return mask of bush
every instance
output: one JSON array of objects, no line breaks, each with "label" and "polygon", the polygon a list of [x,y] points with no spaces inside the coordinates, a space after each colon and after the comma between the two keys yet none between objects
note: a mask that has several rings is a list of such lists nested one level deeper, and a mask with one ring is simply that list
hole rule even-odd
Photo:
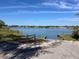
[{"label": "bush", "polygon": [[75,38],[77,41],[79,38],[79,30],[75,30],[74,32],[73,30],[72,37]]}]

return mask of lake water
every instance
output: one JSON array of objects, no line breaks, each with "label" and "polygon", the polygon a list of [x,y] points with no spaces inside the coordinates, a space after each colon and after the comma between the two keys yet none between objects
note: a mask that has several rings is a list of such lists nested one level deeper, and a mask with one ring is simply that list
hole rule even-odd
[{"label": "lake water", "polygon": [[57,39],[57,35],[59,35],[63,33],[67,34],[71,34],[72,32],[70,29],[60,28],[47,29],[45,28],[12,28],[10,29],[17,30],[21,31],[23,35],[27,35],[28,33],[28,35],[32,34],[36,34],[37,37],[43,37],[47,36],[47,39]]}]

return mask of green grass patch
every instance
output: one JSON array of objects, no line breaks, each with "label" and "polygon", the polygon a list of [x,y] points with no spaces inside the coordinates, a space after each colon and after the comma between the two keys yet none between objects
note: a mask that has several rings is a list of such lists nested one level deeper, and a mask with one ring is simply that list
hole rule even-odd
[{"label": "green grass patch", "polygon": [[18,36],[22,34],[18,31],[16,31],[8,29],[0,29],[0,35],[15,35]]},{"label": "green grass patch", "polygon": [[40,37],[37,41],[38,43],[42,43],[46,41],[45,40],[41,38]]},{"label": "green grass patch", "polygon": [[61,35],[61,38],[59,39],[71,41],[75,41],[77,39],[75,39],[70,35]]},{"label": "green grass patch", "polygon": [[21,34],[19,31],[12,30],[7,28],[0,28],[0,41],[7,41],[16,40],[20,38]]}]

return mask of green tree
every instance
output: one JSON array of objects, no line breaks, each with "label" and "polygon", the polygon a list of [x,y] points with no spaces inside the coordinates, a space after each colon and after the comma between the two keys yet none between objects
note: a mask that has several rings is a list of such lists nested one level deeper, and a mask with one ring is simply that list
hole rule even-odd
[{"label": "green tree", "polygon": [[73,38],[75,38],[77,41],[79,38],[79,30],[77,29],[78,30],[74,30],[72,34]]},{"label": "green tree", "polygon": [[5,27],[5,22],[1,20],[0,21],[0,27],[1,29],[4,25]]},{"label": "green tree", "polygon": [[[79,38],[79,26],[73,26],[73,30],[74,30],[72,34],[72,35],[77,41]],[[77,16],[79,16],[79,13],[74,14]]]}]

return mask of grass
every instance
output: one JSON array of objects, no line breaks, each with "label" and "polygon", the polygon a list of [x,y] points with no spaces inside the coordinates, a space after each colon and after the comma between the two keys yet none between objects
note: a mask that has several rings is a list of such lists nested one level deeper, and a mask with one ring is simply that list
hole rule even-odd
[{"label": "grass", "polygon": [[21,37],[21,33],[19,31],[15,31],[7,28],[0,28],[0,41],[10,41],[8,40],[12,41],[10,40],[15,40],[19,38],[20,35]]},{"label": "grass", "polygon": [[61,38],[60,39],[71,41],[74,41],[77,40],[70,35],[61,35]]},{"label": "grass", "polygon": [[24,39],[25,42],[27,40],[29,42],[42,42],[43,40],[44,39],[33,40],[35,39],[29,38],[24,38],[22,37],[21,32],[16,30],[12,30],[6,26],[5,25],[5,21],[4,23],[1,19],[0,22],[0,42],[5,41],[20,41],[18,40],[23,41],[23,39]]},{"label": "grass", "polygon": [[5,29],[1,28],[0,31],[0,35],[10,35],[10,34],[18,36],[22,34],[18,31],[11,30],[9,29]]},{"label": "grass", "polygon": [[41,38],[40,37],[37,41],[38,43],[42,43],[46,41],[45,40]]},{"label": "grass", "polygon": [[43,38],[39,38],[35,40],[31,38],[22,38],[21,33],[18,31],[13,30],[6,28],[0,28],[0,42],[4,41],[8,42],[9,41],[22,42],[33,43],[34,42],[39,43],[43,43],[44,41],[44,39]]}]

